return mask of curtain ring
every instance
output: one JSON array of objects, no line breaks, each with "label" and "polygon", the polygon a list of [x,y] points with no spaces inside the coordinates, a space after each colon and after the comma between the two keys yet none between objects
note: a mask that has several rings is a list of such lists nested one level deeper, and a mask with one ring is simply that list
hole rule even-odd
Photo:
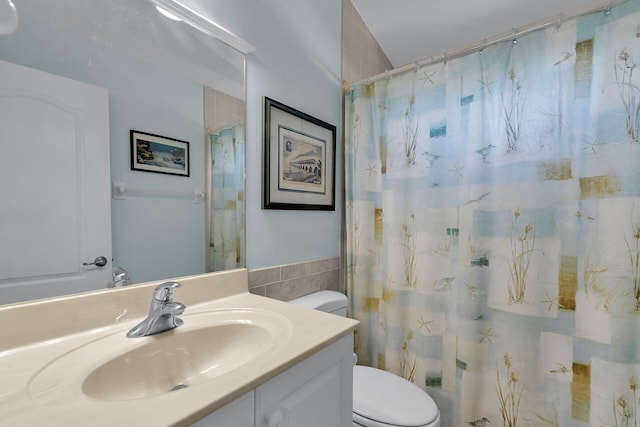
[{"label": "curtain ring", "polygon": [[563,13],[559,13],[557,16],[556,23],[556,31],[559,31],[564,20],[564,15]]},{"label": "curtain ring", "polygon": [[481,55],[483,54],[485,49],[488,44],[487,38],[483,38],[485,39],[482,39],[479,50],[479,52]]}]

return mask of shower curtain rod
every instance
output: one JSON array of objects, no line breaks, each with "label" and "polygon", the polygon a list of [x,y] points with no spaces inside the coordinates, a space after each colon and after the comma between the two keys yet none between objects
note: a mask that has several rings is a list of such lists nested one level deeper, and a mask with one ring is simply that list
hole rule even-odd
[{"label": "shower curtain rod", "polygon": [[240,121],[239,122],[226,125],[223,127],[212,129],[214,128],[207,127],[206,130],[207,135],[212,135],[222,130],[229,129],[234,127],[239,126],[244,122]]},{"label": "shower curtain rod", "polygon": [[440,62],[445,62],[450,59],[461,57],[469,53],[481,50],[489,45],[508,40],[512,40],[517,41],[518,37],[546,27],[554,25],[560,27],[565,20],[599,11],[607,12],[615,5],[622,3],[628,0],[596,0],[581,6],[567,11],[558,15],[537,21],[517,28],[513,28],[511,32],[504,32],[471,44],[437,55],[433,55],[424,59],[416,61],[394,69],[388,70],[350,85],[352,87],[362,84],[369,84],[375,81],[389,78],[392,76],[403,73],[422,66],[434,64]]}]

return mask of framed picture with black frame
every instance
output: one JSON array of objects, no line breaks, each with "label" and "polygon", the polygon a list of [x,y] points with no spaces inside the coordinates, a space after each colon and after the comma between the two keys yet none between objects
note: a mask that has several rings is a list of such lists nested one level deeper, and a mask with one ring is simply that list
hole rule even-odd
[{"label": "framed picture with black frame", "polygon": [[335,211],[335,165],[336,127],[332,125],[265,96],[264,103],[263,190],[262,209],[309,210]]},{"label": "framed picture with black frame", "polygon": [[132,130],[130,132],[131,154],[131,169],[141,171],[186,176],[190,176],[189,153],[189,142],[163,136]]}]

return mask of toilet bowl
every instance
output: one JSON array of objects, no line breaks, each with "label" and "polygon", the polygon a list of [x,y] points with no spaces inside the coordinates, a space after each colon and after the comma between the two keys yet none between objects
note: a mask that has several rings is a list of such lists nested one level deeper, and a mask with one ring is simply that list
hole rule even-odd
[{"label": "toilet bowl", "polygon": [[[417,386],[401,377],[379,369],[356,365],[353,370],[353,427],[440,427],[440,416],[438,408],[432,398]],[[289,301],[291,303],[301,306],[346,317],[348,300],[344,294],[333,291],[321,291]]]}]

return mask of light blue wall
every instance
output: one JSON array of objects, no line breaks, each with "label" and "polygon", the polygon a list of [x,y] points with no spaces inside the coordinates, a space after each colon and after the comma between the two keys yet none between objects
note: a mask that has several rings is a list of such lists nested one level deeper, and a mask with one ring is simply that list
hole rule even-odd
[{"label": "light blue wall", "polygon": [[[115,52],[101,44],[58,29],[25,13],[21,13],[19,29],[14,34],[0,37],[0,59],[107,88],[109,92],[111,180],[125,183],[128,188],[192,193],[195,188],[204,189],[204,98],[202,85],[162,70],[158,67]],[[205,266],[204,204],[195,204],[190,200],[130,197],[125,200],[112,200],[113,264],[127,268],[135,282],[139,282],[204,272]],[[130,133],[131,129],[162,135],[190,142],[191,177],[181,177],[135,171],[130,170]]]},{"label": "light blue wall", "polygon": [[[247,58],[246,200],[247,218],[247,266],[251,269],[339,255],[340,237],[340,210],[342,205],[341,74],[341,0],[241,0],[191,0],[228,29],[257,48]],[[264,95],[337,126],[336,187],[336,212],[261,210],[262,178],[262,113]]]}]

